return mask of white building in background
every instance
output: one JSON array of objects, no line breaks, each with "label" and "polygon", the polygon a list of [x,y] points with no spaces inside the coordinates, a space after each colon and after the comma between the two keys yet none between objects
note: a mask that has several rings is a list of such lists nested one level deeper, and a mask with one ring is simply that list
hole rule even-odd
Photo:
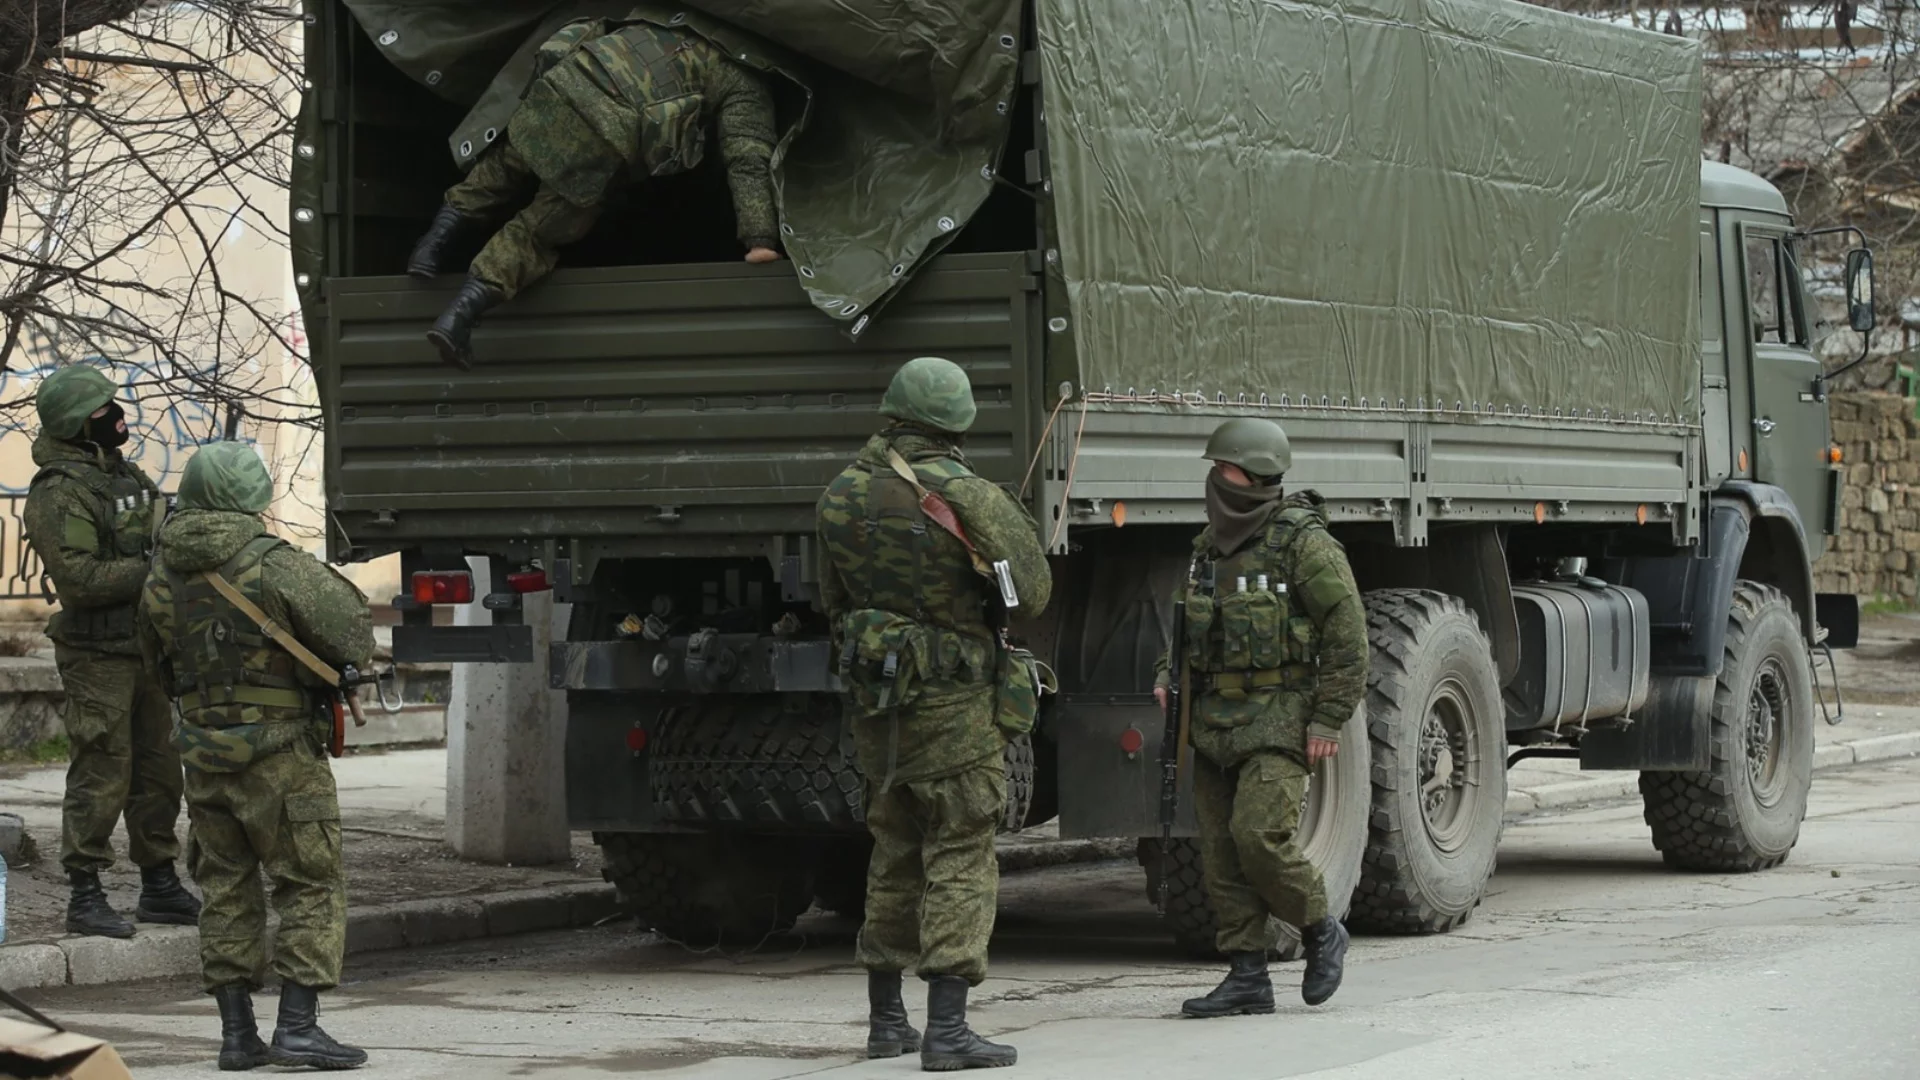
[{"label": "white building in background", "polygon": [[[275,397],[290,409],[317,417],[317,388],[304,358],[305,342],[284,235],[287,194],[270,180],[249,174],[201,195],[190,215],[211,242],[222,283],[277,320],[274,325],[246,325],[240,332],[238,376],[245,382],[276,389]],[[0,428],[0,596],[0,619],[15,623],[43,618],[49,606],[23,597],[39,593],[37,559],[24,547],[18,513],[35,472],[30,449],[39,428],[31,402],[43,376],[58,364],[96,362],[123,386],[152,381],[151,357],[87,356],[86,350],[43,339],[24,341],[0,379]],[[275,498],[267,517],[277,533],[314,554],[324,554],[323,441],[313,427],[248,418],[238,436],[255,444],[275,478]],[[123,398],[133,436],[124,451],[171,493],[185,464],[198,447],[224,436],[227,419],[219,405],[188,395],[143,394],[130,390]],[[157,229],[117,254],[101,275],[153,282],[187,281],[193,277],[201,250],[183,248]],[[59,217],[42,207],[10,215],[0,251],[36,251],[61,240],[45,224]],[[398,559],[340,568],[379,606],[398,590]],[[98,67],[87,73],[104,87],[103,96],[151,92],[156,73],[140,67]],[[207,20],[184,19],[161,24],[182,35],[211,31]],[[123,51],[111,34],[81,43],[89,51],[109,53]],[[10,290],[9,270],[0,265],[0,296]],[[185,342],[181,352],[194,356],[193,342]]]}]

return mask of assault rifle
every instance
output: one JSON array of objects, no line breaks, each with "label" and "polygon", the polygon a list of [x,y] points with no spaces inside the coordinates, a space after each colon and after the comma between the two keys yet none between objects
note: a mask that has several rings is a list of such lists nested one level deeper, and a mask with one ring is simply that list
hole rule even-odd
[{"label": "assault rifle", "polygon": [[1177,815],[1180,757],[1187,737],[1188,709],[1187,689],[1184,685],[1186,616],[1185,601],[1175,601],[1172,617],[1172,632],[1163,736],[1160,752],[1161,786],[1159,809],[1161,836],[1157,906],[1161,914],[1165,915],[1169,890],[1169,856],[1173,826]]}]

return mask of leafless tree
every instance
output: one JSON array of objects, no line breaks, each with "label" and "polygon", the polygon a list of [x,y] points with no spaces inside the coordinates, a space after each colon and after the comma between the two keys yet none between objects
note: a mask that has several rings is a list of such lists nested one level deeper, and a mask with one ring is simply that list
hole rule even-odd
[{"label": "leafless tree", "polygon": [[[233,415],[318,429],[318,417],[298,382],[307,377],[304,364],[282,362],[286,354],[305,354],[297,316],[286,309],[284,253],[271,260],[273,271],[236,276],[230,268],[235,247],[285,249],[284,205],[294,106],[299,85],[298,14],[258,0],[207,0],[160,4],[121,0],[0,0],[0,372],[30,371],[57,360],[102,357],[135,374],[131,387],[147,403],[192,403],[195,425],[217,428]],[[30,389],[14,379],[11,393],[0,393],[0,426],[30,422]]]}]

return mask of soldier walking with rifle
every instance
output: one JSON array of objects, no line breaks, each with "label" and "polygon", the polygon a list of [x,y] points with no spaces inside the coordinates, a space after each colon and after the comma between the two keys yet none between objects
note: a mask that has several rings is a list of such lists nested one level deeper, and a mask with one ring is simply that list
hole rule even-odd
[{"label": "soldier walking with rifle", "polygon": [[[145,661],[175,700],[190,822],[188,868],[206,898],[200,922],[203,984],[219,1005],[223,1025],[219,1068],[232,1072],[267,1065],[337,1069],[365,1063],[364,1051],[336,1042],[317,1023],[317,994],[338,985],[344,952],[346,909],[338,802],[326,753],[339,753],[339,709],[374,650],[370,616],[360,592],[323,563],[269,533],[260,516],[271,503],[272,480],[255,452],[243,444],[222,442],[199,449],[182,474],[177,511],[161,530],[157,557],[142,594],[137,629]],[[260,878],[264,869],[280,920],[271,964],[281,983],[278,1020],[269,1045],[258,1036],[250,995],[265,977],[267,893]]]},{"label": "soldier walking with rifle", "polygon": [[1322,875],[1304,856],[1299,830],[1310,770],[1339,751],[1339,738],[1363,695],[1368,658],[1364,613],[1345,552],[1327,531],[1323,500],[1311,490],[1285,495],[1280,479],[1291,466],[1290,442],[1277,423],[1242,417],[1218,426],[1202,455],[1214,463],[1206,488],[1208,525],[1195,542],[1195,558],[1175,606],[1175,634],[1155,687],[1170,733],[1163,743],[1162,838],[1171,834],[1180,747],[1189,732],[1195,752],[1194,788],[1206,882],[1218,923],[1217,944],[1232,969],[1215,991],[1182,1004],[1185,1016],[1210,1017],[1275,1011],[1268,965],[1270,915],[1301,929],[1307,960],[1301,995],[1309,1006],[1327,1001],[1340,985],[1349,936],[1330,913]]}]

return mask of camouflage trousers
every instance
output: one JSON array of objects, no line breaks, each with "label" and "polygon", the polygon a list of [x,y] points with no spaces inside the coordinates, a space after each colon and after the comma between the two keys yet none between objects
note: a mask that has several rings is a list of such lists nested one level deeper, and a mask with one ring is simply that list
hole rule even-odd
[{"label": "camouflage trousers", "polygon": [[265,972],[268,893],[261,874],[271,883],[271,903],[281,918],[272,949],[272,968],[282,981],[324,990],[338,985],[345,947],[346,901],[338,804],[334,781],[325,757],[304,739],[290,749],[265,755],[236,773],[186,772],[186,789],[191,827],[188,845],[188,869],[204,895],[200,931],[203,984],[208,991],[234,982],[260,987]]},{"label": "camouflage trousers", "polygon": [[872,971],[913,971],[921,976],[958,975],[977,985],[986,977],[988,945],[996,913],[998,874],[994,837],[1005,812],[1006,782],[1003,763],[997,755],[988,762],[939,779],[897,782],[883,794],[871,780],[867,794],[866,822],[875,842],[868,877],[865,920],[857,937],[856,960]]},{"label": "camouflage trousers", "polygon": [[182,765],[171,740],[171,710],[167,699],[145,671],[140,657],[56,646],[56,660],[65,695],[63,716],[70,756],[62,813],[62,865],[71,870],[102,872],[115,862],[110,840],[117,823],[124,815],[130,860],[142,868],[173,862],[180,853],[175,829],[182,796]]},{"label": "camouflage trousers", "polygon": [[599,216],[600,207],[572,204],[542,183],[522,154],[503,139],[484,151],[465,177],[445,194],[446,204],[462,214],[486,220],[498,220],[532,193],[531,202],[514,214],[495,232],[469,266],[471,275],[500,290],[508,300],[552,271],[558,262],[560,247],[585,236]]},{"label": "camouflage trousers", "polygon": [[1223,953],[1261,951],[1270,946],[1269,914],[1297,928],[1321,920],[1328,914],[1325,887],[1319,870],[1304,856],[1299,831],[1309,775],[1304,765],[1281,753],[1251,755],[1234,769],[1223,769],[1196,753],[1194,796],[1207,889],[1218,923],[1216,946]]}]

